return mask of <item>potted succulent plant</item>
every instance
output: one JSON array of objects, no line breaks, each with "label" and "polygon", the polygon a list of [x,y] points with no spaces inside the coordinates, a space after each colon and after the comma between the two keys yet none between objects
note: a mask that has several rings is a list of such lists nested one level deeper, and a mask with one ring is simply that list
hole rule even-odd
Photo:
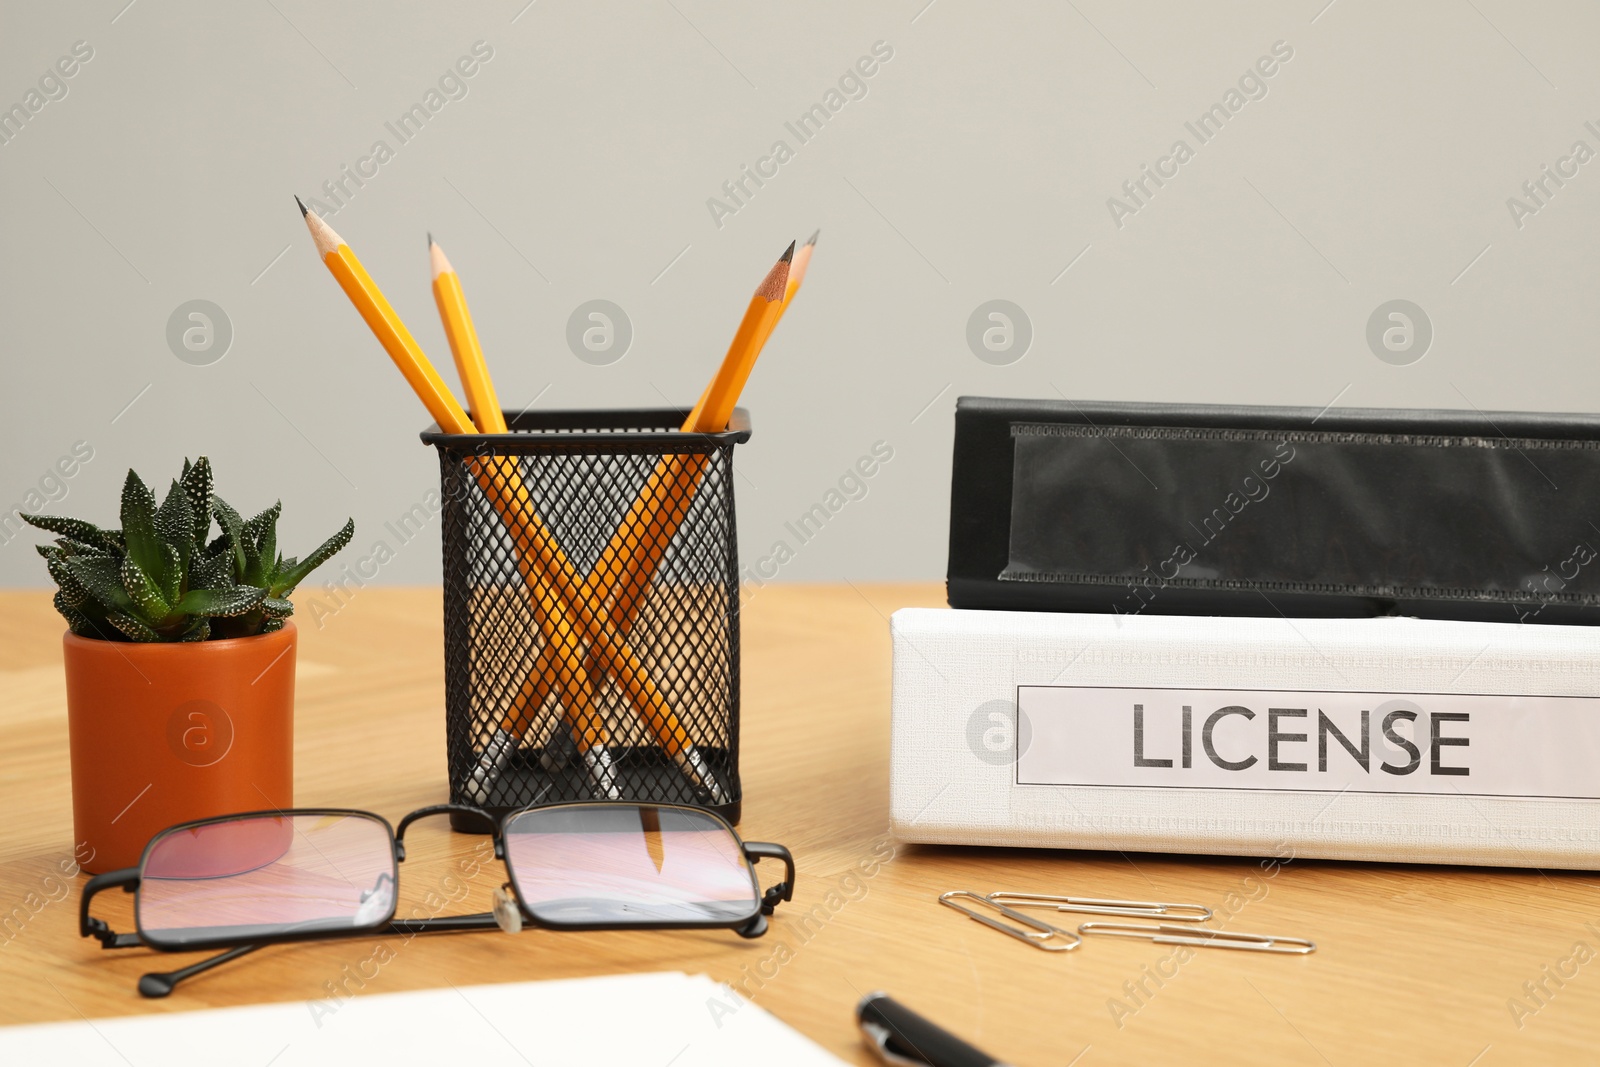
[{"label": "potted succulent plant", "polygon": [[[70,626],[64,640],[75,835],[90,873],[135,865],[148,838],[174,823],[239,811],[290,807],[293,803],[293,696],[296,637],[289,594],[309,573],[351,540],[352,521],[303,560],[282,557],[277,548],[278,503],[247,520],[214,493],[211,465],[205,457],[188,462],[161,502],[131,469],[121,495],[121,529],[103,529],[82,520],[46,515],[23,515],[32,525],[58,535],[54,544],[37,546],[59,588],[53,602]],[[210,537],[213,517],[220,533]]]}]

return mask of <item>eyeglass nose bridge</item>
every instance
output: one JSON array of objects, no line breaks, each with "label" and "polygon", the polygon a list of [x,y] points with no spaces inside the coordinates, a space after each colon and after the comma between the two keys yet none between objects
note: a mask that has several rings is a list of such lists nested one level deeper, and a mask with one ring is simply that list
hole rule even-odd
[{"label": "eyeglass nose bridge", "polygon": [[417,820],[448,814],[461,814],[475,816],[482,820],[485,830],[492,837],[495,859],[505,860],[504,843],[500,823],[486,811],[476,806],[454,803],[445,803],[421,808],[409,813],[399,822],[394,835],[396,860],[402,862],[406,859],[404,836],[408,827]]}]

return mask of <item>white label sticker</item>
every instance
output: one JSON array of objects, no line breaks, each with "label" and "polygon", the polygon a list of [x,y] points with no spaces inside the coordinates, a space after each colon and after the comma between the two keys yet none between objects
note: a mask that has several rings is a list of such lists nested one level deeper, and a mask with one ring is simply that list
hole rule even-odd
[{"label": "white label sticker", "polygon": [[1600,799],[1600,699],[1586,697],[1018,686],[1017,784],[1435,794]]}]

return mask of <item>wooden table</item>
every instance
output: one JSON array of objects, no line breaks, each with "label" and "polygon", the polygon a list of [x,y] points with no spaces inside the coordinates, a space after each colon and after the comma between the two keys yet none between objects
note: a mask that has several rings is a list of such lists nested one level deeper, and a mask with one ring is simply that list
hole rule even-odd
[{"label": "wooden table", "polygon": [[[747,942],[725,933],[484,934],[411,940],[356,994],[645,970],[688,970],[743,985],[761,1005],[851,1063],[873,1063],[858,1041],[851,1008],[862,993],[882,988],[1015,1065],[1252,1063],[1488,1065],[1595,1061],[1600,990],[1600,882],[1587,874],[1292,861],[1268,878],[1256,860],[893,845],[886,840],[890,613],[901,606],[942,604],[940,587],[922,586],[767,587],[756,592],[744,612],[744,835],[788,843],[800,862],[799,890],[764,939]],[[143,1001],[133,992],[137,975],[195,957],[103,950],[76,935],[77,892],[50,878],[72,845],[59,622],[44,591],[0,593],[0,676],[5,688],[0,766],[0,920],[0,1024],[321,998],[373,954],[376,941],[277,947],[193,981],[167,1001]],[[367,808],[391,817],[445,798],[439,590],[364,589],[322,628],[302,627],[297,716],[297,802]],[[1098,940],[1071,954],[1040,953],[936,905],[936,894],[952,888],[1017,889],[1196,902],[1236,912],[1230,927],[1312,938],[1320,951],[1294,959],[1205,950],[1180,963],[1162,946]],[[454,837],[441,824],[417,829],[402,888],[402,912],[448,874],[449,855],[469,851],[474,839]],[[893,848],[893,859],[862,879],[857,864]],[[481,909],[490,887],[486,878],[462,909]],[[108,915],[127,903],[111,894]]]}]

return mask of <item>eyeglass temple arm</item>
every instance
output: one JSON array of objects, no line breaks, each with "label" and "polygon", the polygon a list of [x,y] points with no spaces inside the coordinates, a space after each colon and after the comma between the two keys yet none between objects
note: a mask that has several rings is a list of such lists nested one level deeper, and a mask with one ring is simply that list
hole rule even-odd
[{"label": "eyeglass temple arm", "polygon": [[262,946],[251,944],[234,947],[217,955],[181,969],[162,973],[147,973],[139,979],[137,990],[143,997],[155,999],[165,997],[170,994],[178,983],[256,950]]},{"label": "eyeglass temple arm", "polygon": [[115,933],[105,920],[91,917],[90,910],[91,900],[102,891],[119,886],[127,893],[134,893],[140,884],[140,868],[127,868],[93,876],[82,888],[80,908],[80,936],[97,938],[105,949],[122,948],[140,946],[142,942],[137,933]]},{"label": "eyeglass temple arm", "polygon": [[765,842],[743,842],[744,853],[754,865],[764,858],[779,859],[785,864],[785,879],[763,892],[761,910],[763,915],[771,915],[779,902],[792,900],[796,877],[795,863],[789,850],[783,845]]}]

